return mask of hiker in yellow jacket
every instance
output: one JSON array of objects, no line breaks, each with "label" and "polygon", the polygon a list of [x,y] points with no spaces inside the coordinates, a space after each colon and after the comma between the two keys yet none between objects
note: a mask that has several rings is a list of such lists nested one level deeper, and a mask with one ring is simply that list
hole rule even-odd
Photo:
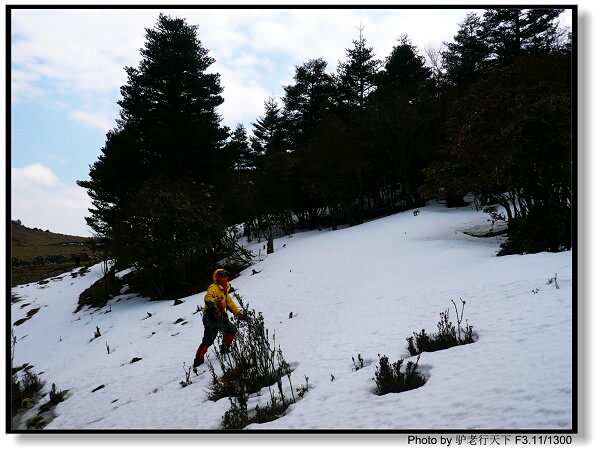
[{"label": "hiker in yellow jacket", "polygon": [[205,304],[203,312],[204,335],[201,343],[196,352],[193,364],[194,368],[204,363],[204,357],[207,350],[213,343],[219,331],[223,333],[223,341],[220,350],[222,354],[229,352],[231,344],[237,332],[237,328],[229,319],[227,312],[228,309],[240,320],[246,319],[243,313],[233,300],[229,293],[231,286],[229,283],[229,273],[223,269],[216,269],[213,274],[213,282],[208,288],[204,298]]}]

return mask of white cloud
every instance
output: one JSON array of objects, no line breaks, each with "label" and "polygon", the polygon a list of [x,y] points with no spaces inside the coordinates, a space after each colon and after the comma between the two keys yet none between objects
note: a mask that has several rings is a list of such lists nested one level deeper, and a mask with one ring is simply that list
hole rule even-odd
[{"label": "white cloud", "polygon": [[96,112],[77,110],[70,110],[68,114],[69,119],[79,122],[88,127],[97,128],[106,131],[116,126],[115,121],[109,117],[106,113],[102,112]]},{"label": "white cloud", "polygon": [[11,168],[12,181],[18,184],[25,183],[30,183],[34,185],[41,185],[47,187],[57,186],[58,179],[50,169],[37,162],[36,164],[27,165],[22,168]]},{"label": "white cloud", "polygon": [[22,101],[29,101],[41,96],[43,94],[43,90],[34,86],[33,83],[40,80],[41,76],[39,74],[22,70],[12,70],[11,71],[11,103],[18,103]]},{"label": "white cloud", "polygon": [[87,227],[84,217],[89,215],[88,209],[92,204],[84,188],[68,186],[60,182],[51,170],[38,163],[20,168],[11,168],[11,219],[20,220],[26,226],[32,228],[38,228],[58,233],[79,236],[90,236],[91,232]]},{"label": "white cloud", "polygon": [[[437,31],[448,33],[448,24],[456,32],[458,19],[464,17],[464,10],[445,10],[453,17],[445,27],[436,22],[435,27],[423,26],[424,14],[431,18],[436,9],[418,13],[410,10],[392,9],[384,11],[366,8],[312,9],[277,8],[275,9],[194,9],[162,10],[167,15],[185,18],[189,25],[197,25],[197,35],[217,63],[208,69],[221,73],[227,104],[221,109],[226,122],[242,121],[246,123],[257,118],[268,95],[282,95],[282,85],[291,83],[296,67],[311,59],[322,57],[328,62],[328,71],[335,72],[338,60],[345,60],[345,49],[352,47],[352,40],[358,37],[358,26],[362,24],[369,45],[374,46],[378,57],[383,58],[389,54],[399,35],[405,33],[419,45],[424,35],[429,39],[440,39]],[[11,14],[12,37],[11,41],[13,102],[29,99],[44,92],[69,105],[69,117],[88,126],[104,127],[107,132],[113,125],[114,118],[94,109],[109,99],[115,104],[120,97],[118,88],[127,82],[124,66],[137,67],[141,58],[139,52],[144,46],[146,29],[155,26],[159,9],[74,9],[36,9],[13,10]]]},{"label": "white cloud", "polygon": [[[198,38],[216,61],[207,71],[220,73],[226,101],[219,110],[227,126],[242,122],[249,129],[251,123],[263,114],[263,105],[269,96],[283,96],[283,86],[292,84],[296,68],[311,59],[322,57],[328,62],[327,72],[336,72],[338,62],[346,58],[346,48],[352,48],[361,26],[368,45],[373,47],[377,58],[384,59],[398,43],[397,39],[405,34],[423,55],[427,48],[439,49],[444,41],[451,41],[470,9],[438,8],[410,9],[397,8],[383,9],[353,7],[301,9],[291,5],[287,8],[209,9],[162,9],[165,14],[186,19],[188,24],[197,26]],[[68,118],[85,126],[98,128],[106,132],[115,126],[115,119],[118,115],[119,88],[127,82],[124,66],[137,67],[141,59],[140,50],[145,44],[145,29],[155,26],[160,9],[91,9],[75,7],[71,9],[16,9],[11,11],[11,93],[13,102],[43,98],[66,112]]]}]

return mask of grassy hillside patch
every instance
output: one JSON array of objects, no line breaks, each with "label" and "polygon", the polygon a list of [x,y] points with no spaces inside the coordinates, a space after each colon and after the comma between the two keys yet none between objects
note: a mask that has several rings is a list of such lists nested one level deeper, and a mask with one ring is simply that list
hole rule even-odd
[{"label": "grassy hillside patch", "polygon": [[94,257],[89,238],[54,233],[35,228],[33,229],[11,222],[11,287],[35,282],[67,272],[78,266],[78,264],[87,265],[93,261]]},{"label": "grassy hillside patch", "polygon": [[89,245],[89,238],[66,235],[38,229],[32,229],[24,226],[11,223],[11,249],[12,257],[25,261],[31,261],[37,256],[51,254],[69,255],[75,253],[87,252],[91,254],[92,251]]}]

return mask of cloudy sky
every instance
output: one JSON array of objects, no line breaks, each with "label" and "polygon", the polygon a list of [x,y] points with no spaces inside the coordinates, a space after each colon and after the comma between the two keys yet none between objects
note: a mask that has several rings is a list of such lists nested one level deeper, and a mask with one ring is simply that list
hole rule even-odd
[{"label": "cloudy sky", "polygon": [[[119,110],[120,87],[126,83],[125,66],[138,66],[145,41],[145,28],[154,28],[160,11],[173,17],[185,18],[188,24],[198,26],[198,38],[216,61],[207,71],[219,73],[225,102],[220,109],[224,124],[233,128],[240,122],[250,131],[252,122],[264,114],[264,102],[270,96],[280,98],[286,85],[293,84],[295,67],[320,56],[328,62],[327,71],[333,73],[362,27],[363,34],[379,59],[384,59],[398,42],[399,36],[406,35],[423,56],[427,49],[441,50],[444,41],[450,43],[469,11],[481,14],[483,10],[454,4],[445,9],[424,5],[416,10],[390,5],[384,9],[347,4],[326,8],[322,7],[306,9],[291,5],[274,9],[254,6],[243,9],[210,9],[200,8],[172,9],[152,7],[90,9],[73,7],[38,9],[14,9],[7,12],[6,23],[10,25],[10,90],[5,101],[10,102],[10,150],[11,218],[21,220],[24,225],[66,234],[86,236],[91,234],[84,221],[90,202],[85,190],[76,185],[76,180],[89,179],[89,167],[100,155],[107,131],[114,127]],[[565,26],[572,26],[570,11],[561,18]]]}]

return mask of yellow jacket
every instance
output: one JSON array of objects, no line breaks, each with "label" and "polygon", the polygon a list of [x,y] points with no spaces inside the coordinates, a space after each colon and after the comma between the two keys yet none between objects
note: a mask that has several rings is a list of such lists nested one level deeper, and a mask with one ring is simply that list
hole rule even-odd
[{"label": "yellow jacket", "polygon": [[[225,290],[217,281],[217,272],[222,269],[216,269],[213,274],[213,283],[208,288],[204,298],[205,305],[203,314],[206,316],[207,312],[218,318],[228,309],[235,315],[239,314],[241,311],[229,294],[229,291],[231,286],[228,282]],[[209,310],[214,308],[210,313]]]}]

